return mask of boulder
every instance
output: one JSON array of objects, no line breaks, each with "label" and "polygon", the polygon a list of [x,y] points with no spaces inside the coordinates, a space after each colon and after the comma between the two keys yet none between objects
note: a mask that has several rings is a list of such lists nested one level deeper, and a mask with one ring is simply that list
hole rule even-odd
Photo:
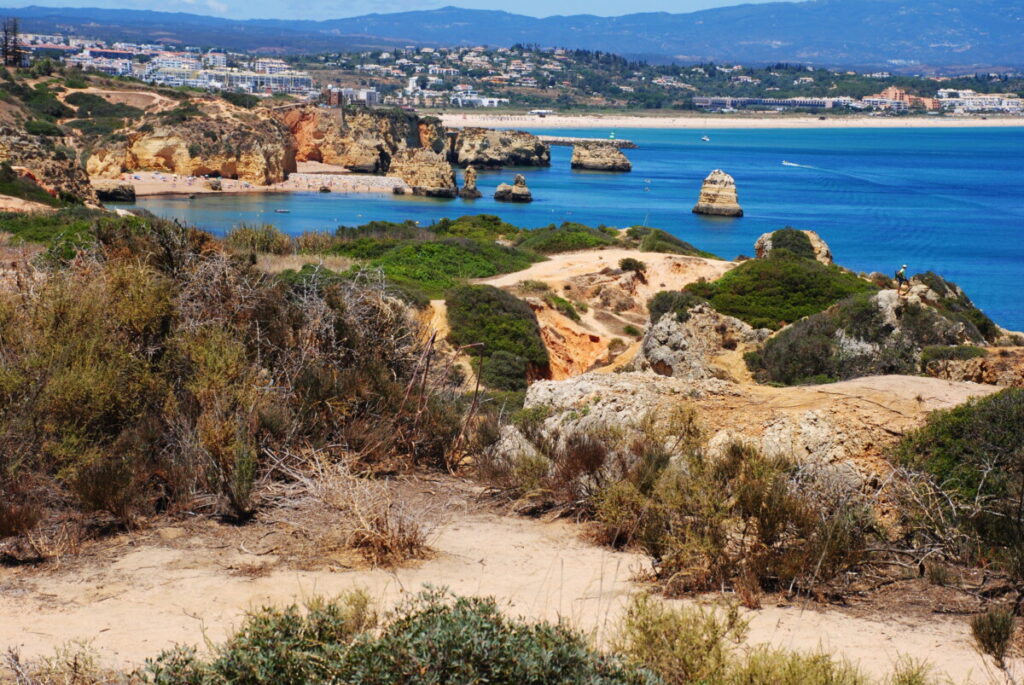
[{"label": "boulder", "polygon": [[[833,257],[830,249],[826,242],[815,232],[808,230],[800,231],[807,236],[810,242],[815,255],[815,259],[823,264],[828,265],[833,264]],[[754,246],[755,252],[757,258],[764,258],[768,256],[772,249],[772,236],[774,232],[769,232],[761,235],[756,241]]]},{"label": "boulder", "polygon": [[136,194],[134,186],[130,183],[111,181],[100,181],[93,184],[98,198],[101,202],[135,202],[136,198]]},{"label": "boulder", "polygon": [[463,199],[476,199],[482,197],[482,194],[476,186],[476,181],[477,173],[474,167],[468,166],[465,170],[463,178],[463,186],[459,192],[459,196]]},{"label": "boulder", "polygon": [[495,201],[508,202],[525,203],[532,202],[532,193],[526,185],[525,179],[523,175],[517,174],[514,179],[514,184],[510,185],[505,183],[500,184],[496,190],[494,197]]},{"label": "boulder", "polygon": [[650,327],[644,338],[637,356],[633,363],[635,370],[651,370],[660,375],[695,380],[722,377],[725,373],[714,366],[712,358],[729,350],[735,350],[739,344],[747,345],[759,343],[766,339],[771,332],[766,329],[755,329],[741,320],[721,314],[708,305],[700,304],[689,309],[685,320],[681,321],[672,313],[664,315]]},{"label": "boulder", "polygon": [[459,194],[454,172],[451,166],[442,155],[425,148],[407,148],[398,151],[392,156],[388,176],[401,179],[407,186],[395,186],[394,194],[410,194],[428,197],[453,198]]},{"label": "boulder", "polygon": [[708,215],[736,217],[743,217],[743,211],[738,203],[737,193],[734,178],[721,170],[715,169],[705,179],[701,188],[697,204],[692,209],[693,213]]},{"label": "boulder", "polygon": [[576,169],[618,172],[631,172],[631,163],[619,147],[612,143],[598,142],[581,142],[574,145],[571,161],[571,168]]},{"label": "boulder", "polygon": [[457,133],[452,152],[453,161],[458,167],[497,168],[509,166],[550,166],[550,148],[535,135],[522,131],[512,131],[477,128],[465,128]]}]

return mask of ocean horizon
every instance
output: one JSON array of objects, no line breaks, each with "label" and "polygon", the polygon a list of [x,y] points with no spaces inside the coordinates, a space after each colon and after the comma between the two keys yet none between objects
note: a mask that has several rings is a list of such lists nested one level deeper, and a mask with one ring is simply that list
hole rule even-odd
[{"label": "ocean horizon", "polygon": [[[753,256],[753,243],[760,234],[786,226],[818,232],[831,248],[836,262],[855,271],[893,273],[905,262],[911,274],[932,270],[959,284],[996,323],[1014,330],[1024,329],[1024,300],[1019,289],[1024,278],[1024,127],[1006,128],[894,129],[734,129],[726,130],[632,129],[614,133],[640,146],[626,151],[634,171],[621,174],[570,170],[570,147],[552,146],[552,167],[479,171],[477,184],[485,196],[477,200],[442,200],[374,194],[283,193],[186,197],[158,196],[139,198],[136,206],[222,234],[237,224],[273,223],[289,234],[359,225],[373,220],[433,222],[441,218],[480,213],[497,214],[510,223],[531,228],[569,221],[622,228],[640,224],[660,228],[720,257]],[[735,177],[744,218],[703,217],[690,213],[704,177],[718,167]],[[526,205],[498,203],[490,197],[499,182],[510,182],[516,173],[524,173],[536,201]],[[538,134],[609,138],[609,129],[558,129],[528,128]]]}]

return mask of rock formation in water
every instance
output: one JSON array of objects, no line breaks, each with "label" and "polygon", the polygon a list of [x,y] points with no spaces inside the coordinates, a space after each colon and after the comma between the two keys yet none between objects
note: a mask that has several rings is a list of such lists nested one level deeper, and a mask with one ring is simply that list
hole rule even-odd
[{"label": "rock formation in water", "polygon": [[459,192],[459,197],[466,199],[476,199],[482,197],[481,191],[477,188],[476,183],[477,173],[474,167],[470,166],[465,169],[463,179],[463,185]]},{"label": "rock formation in water", "polygon": [[[833,257],[830,249],[826,242],[814,231],[804,230],[800,232],[804,234],[808,237],[815,255],[815,259],[825,265],[829,265],[833,263]],[[773,232],[769,232],[761,235],[756,241],[754,246],[755,252],[757,258],[766,258],[773,248],[772,241]]]},{"label": "rock formation in water", "polygon": [[388,176],[399,178],[407,184],[408,188],[397,186],[394,190],[394,194],[411,194],[428,197],[453,198],[457,196],[458,190],[454,172],[444,156],[429,149],[421,148],[407,148],[396,152],[391,159]]},{"label": "rock formation in water", "polygon": [[104,202],[134,202],[136,198],[135,188],[131,183],[112,180],[101,180],[94,183],[95,192],[100,200]]},{"label": "rock formation in water", "polygon": [[226,116],[199,116],[176,122],[162,121],[158,118],[149,118],[129,132],[125,142],[113,146],[93,150],[86,165],[91,177],[116,178],[126,171],[158,171],[188,176],[214,176],[237,179],[260,185],[282,182],[295,170],[296,159],[293,141],[287,129],[276,120],[250,115],[245,118]]},{"label": "rock formation in water", "polygon": [[620,172],[631,172],[631,163],[619,147],[612,143],[604,142],[578,142],[573,147],[571,162],[571,168],[575,169]]},{"label": "rock formation in water", "polygon": [[453,163],[462,168],[472,165],[477,168],[499,168],[509,166],[550,166],[550,148],[535,135],[521,131],[496,130],[481,128],[464,128],[456,134],[453,150],[451,155]]},{"label": "rock formation in water", "polygon": [[736,217],[743,217],[743,211],[738,203],[737,193],[734,179],[722,170],[716,169],[707,176],[702,185],[698,201],[692,210],[693,213],[709,215]]},{"label": "rock formation in water", "polygon": [[8,126],[0,126],[0,162],[6,162],[18,172],[55,196],[65,195],[73,197],[85,202],[97,202],[97,198],[85,172],[77,162],[63,151],[56,148],[51,140],[43,136],[34,136]]},{"label": "rock formation in water", "polygon": [[513,185],[503,183],[498,186],[494,195],[495,201],[525,203],[532,202],[532,194],[526,184],[525,177],[521,174],[516,174]]}]

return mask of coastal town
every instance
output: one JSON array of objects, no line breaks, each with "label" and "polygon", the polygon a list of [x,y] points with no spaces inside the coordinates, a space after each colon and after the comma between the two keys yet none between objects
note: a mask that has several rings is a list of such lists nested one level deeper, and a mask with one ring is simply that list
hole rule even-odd
[{"label": "coastal town", "polygon": [[102,41],[84,37],[47,34],[21,34],[25,61],[50,58],[81,69],[168,87],[322,100],[330,105],[354,104],[436,109],[466,108],[649,109],[705,110],[724,113],[751,110],[842,113],[923,114],[992,114],[1021,115],[1024,111],[1024,77],[1014,72],[913,77],[882,71],[864,72],[781,64],[762,68],[739,65],[651,65],[604,53],[532,46],[435,48],[418,46],[354,53],[276,57],[233,52],[217,48]]}]

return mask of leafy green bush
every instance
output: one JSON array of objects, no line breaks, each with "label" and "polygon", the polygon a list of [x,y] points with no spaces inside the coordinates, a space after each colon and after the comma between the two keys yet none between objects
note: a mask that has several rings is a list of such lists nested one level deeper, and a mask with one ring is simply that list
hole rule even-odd
[{"label": "leafy green bush", "polygon": [[[6,162],[0,162],[0,194],[19,198],[52,206],[61,206],[65,203],[49,194],[47,191],[30,180],[22,177]],[[6,221],[2,223],[4,232],[17,234],[25,230],[17,226],[8,229]],[[18,221],[21,216],[11,217],[14,222],[23,225],[32,219]]]},{"label": "leafy green bush", "polygon": [[116,118],[93,118],[89,119],[77,119],[67,122],[66,126],[73,128],[88,136],[107,136],[124,127],[124,121]]},{"label": "leafy green bush", "polygon": [[572,302],[569,301],[552,293],[548,293],[544,297],[545,302],[563,315],[577,322],[581,320],[580,316]]},{"label": "leafy green bush", "polygon": [[522,233],[523,230],[511,224],[505,222],[495,215],[482,214],[458,217],[454,220],[443,218],[429,228],[439,235],[450,235],[479,240],[495,240],[501,238],[511,239]]},{"label": "leafy green bush", "polygon": [[623,271],[630,271],[642,274],[646,273],[647,265],[643,262],[634,258],[622,258],[619,263],[619,268]]},{"label": "leafy green bush", "polygon": [[[514,383],[506,374],[521,368],[525,373],[528,368],[545,369],[548,363],[548,354],[541,338],[536,317],[529,305],[505,291],[489,286],[458,286],[447,294],[448,318],[450,328],[449,341],[456,346],[482,344],[466,350],[470,355],[483,358],[483,367],[492,381],[504,383],[495,389],[516,390],[525,382],[525,376]],[[487,360],[499,352],[506,353],[495,364],[494,370],[489,370]]]},{"label": "leafy green bush", "polygon": [[144,114],[141,109],[121,103],[112,103],[101,97],[92,93],[82,92],[76,92],[67,96],[65,102],[77,108],[77,116],[81,118],[135,118]]},{"label": "leafy green bush", "polygon": [[689,317],[689,309],[700,304],[707,303],[704,299],[691,292],[683,291],[660,291],[647,301],[651,324],[656,323],[666,314],[672,313],[678,322],[685,322]]},{"label": "leafy green bush", "polygon": [[983,357],[988,354],[986,350],[982,348],[970,345],[931,345],[923,348],[921,355],[921,368],[925,369],[929,362],[940,360],[964,360]]},{"label": "leafy green bush", "polygon": [[812,244],[809,237],[803,232],[788,226],[784,228],[776,231],[771,234],[772,251],[779,250],[785,250],[798,257],[812,260],[816,258]]},{"label": "leafy green bush", "polygon": [[163,111],[158,116],[163,122],[169,124],[180,124],[191,119],[202,118],[206,116],[199,107],[193,102],[185,102],[174,109]]},{"label": "leafy green bush", "polygon": [[521,248],[545,254],[550,254],[569,251],[590,249],[617,244],[616,240],[599,230],[581,224],[570,222],[565,222],[558,226],[553,225],[523,232],[517,244]]},{"label": "leafy green bush", "polygon": [[826,266],[818,262],[797,257],[784,251],[771,254],[768,258],[745,261],[715,282],[688,284],[686,290],[706,299],[717,311],[740,319],[757,328],[779,329],[784,325],[821,311],[834,304],[857,293],[877,291],[877,287],[835,266]]},{"label": "leafy green bush", "polygon": [[24,126],[26,132],[33,135],[52,136],[60,136],[64,135],[63,130],[55,124],[50,121],[38,119],[33,119],[26,122]]},{"label": "leafy green bush", "polygon": [[254,108],[260,101],[258,96],[247,93],[226,91],[222,91],[219,96],[226,101],[236,106],[248,109]]},{"label": "leafy green bush", "polygon": [[699,249],[688,243],[662,230],[643,226],[635,226],[626,230],[626,238],[641,251],[703,257],[713,259],[720,259],[716,255]]},{"label": "leafy green bush", "polygon": [[178,648],[147,662],[142,677],[153,683],[300,683],[329,682],[368,685],[459,683],[521,683],[525,685],[546,685],[550,683],[588,683],[592,685],[653,685],[658,681],[643,669],[629,668],[589,647],[584,638],[566,627],[544,623],[531,624],[506,618],[492,598],[455,597],[442,590],[424,590],[389,616],[378,636],[369,632],[376,622],[363,600],[353,601],[350,596],[335,602],[315,604],[304,615],[294,606],[284,610],[265,609],[249,616],[239,632],[217,648],[211,662],[200,661],[194,651]]},{"label": "leafy green bush", "polygon": [[922,282],[938,294],[941,299],[935,306],[943,310],[952,318],[963,322],[973,328],[985,341],[994,342],[1001,334],[999,327],[983,312],[975,306],[968,296],[953,282],[947,281],[937,274],[931,271],[916,275],[910,280]]}]

